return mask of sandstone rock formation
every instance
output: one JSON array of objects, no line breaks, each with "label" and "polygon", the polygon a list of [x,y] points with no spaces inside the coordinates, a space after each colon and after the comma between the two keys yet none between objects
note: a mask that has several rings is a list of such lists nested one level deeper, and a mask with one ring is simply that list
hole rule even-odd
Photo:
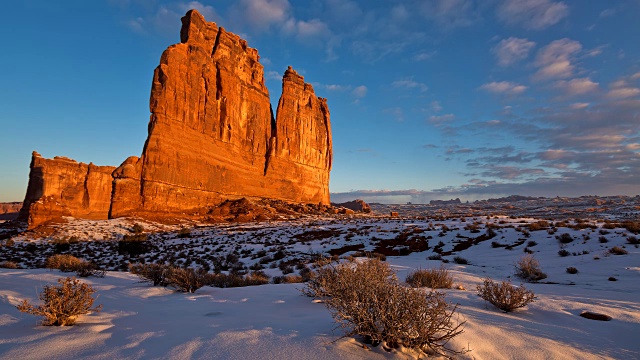
[{"label": "sandstone rock formation", "polygon": [[22,203],[18,202],[10,202],[6,203],[0,203],[0,220],[15,220],[17,217],[22,205]]},{"label": "sandstone rock formation", "polygon": [[29,221],[30,226],[35,226],[49,218],[55,218],[68,215],[91,219],[103,219],[107,217],[111,200],[112,177],[111,175],[115,168],[111,166],[98,166],[91,164],[79,163],[65,157],[56,157],[52,159],[45,159],[34,150],[30,167],[29,182],[24,202],[18,218]]},{"label": "sandstone rock formation", "polygon": [[[52,196],[58,205],[77,217],[117,217],[129,215],[152,216],[167,214],[178,215],[217,205],[226,200],[244,198],[271,199],[302,203],[329,204],[329,176],[332,160],[332,143],[329,112],[326,99],[316,97],[312,87],[289,66],[283,77],[282,94],[274,117],[257,50],[248,47],[246,41],[213,23],[208,23],[196,10],[191,10],[182,18],[181,43],[166,48],[154,73],[150,101],[149,133],[141,157],[129,157],[115,171],[58,158],[46,160],[34,154],[28,190],[21,216],[24,220],[30,216],[31,204],[45,196]],[[54,211],[50,202],[44,211]]]},{"label": "sandstone rock formation", "polygon": [[341,207],[355,211],[366,213],[370,213],[371,209],[370,205],[365,202],[366,201],[359,199],[355,199],[357,200],[349,201],[349,202],[333,204],[333,205],[337,207]]}]

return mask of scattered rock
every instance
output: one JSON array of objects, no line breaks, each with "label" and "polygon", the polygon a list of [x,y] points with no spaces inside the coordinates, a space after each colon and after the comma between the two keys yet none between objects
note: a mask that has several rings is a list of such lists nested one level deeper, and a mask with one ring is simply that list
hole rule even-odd
[{"label": "scattered rock", "polygon": [[596,313],[588,311],[584,311],[579,315],[582,317],[593,320],[604,321],[608,321],[612,320],[612,317],[608,315],[604,314]]},{"label": "scattered rock", "polygon": [[371,211],[371,207],[364,201],[360,199],[355,199],[357,200],[349,201],[350,202],[332,204],[333,206],[338,207],[342,207],[353,210],[354,211],[366,213],[370,213]]}]

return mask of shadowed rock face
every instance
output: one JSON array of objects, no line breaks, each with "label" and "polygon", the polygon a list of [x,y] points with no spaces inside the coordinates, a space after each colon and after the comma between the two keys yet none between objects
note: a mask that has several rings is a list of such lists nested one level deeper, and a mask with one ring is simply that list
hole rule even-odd
[{"label": "shadowed rock face", "polygon": [[[289,66],[283,78],[283,92],[274,118],[257,50],[248,47],[246,41],[213,23],[209,23],[194,9],[182,17],[181,42],[166,49],[154,74],[150,99],[149,133],[141,156],[129,158],[112,173],[113,187],[105,188],[101,200],[106,199],[106,214],[102,206],[99,211],[103,218],[137,214],[176,214],[219,204],[225,200],[245,197],[274,199],[292,202],[329,204],[329,175],[332,159],[332,145],[329,114],[326,99],[316,97],[312,87]],[[78,188],[81,178],[77,176],[52,190],[41,184],[40,174],[49,171],[45,160],[43,170],[34,171],[33,166],[22,218],[28,218],[29,204],[46,195],[59,196],[59,204],[70,211],[73,216],[84,217],[84,212],[78,211],[76,196],[61,196],[63,192]]]}]

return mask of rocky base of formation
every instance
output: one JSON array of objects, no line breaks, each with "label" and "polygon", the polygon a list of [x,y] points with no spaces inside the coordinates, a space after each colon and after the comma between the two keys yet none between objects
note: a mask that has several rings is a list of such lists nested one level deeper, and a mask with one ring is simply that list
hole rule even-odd
[{"label": "rocky base of formation", "polygon": [[[317,97],[312,86],[290,66],[284,73],[281,96],[274,116],[257,50],[250,48],[245,40],[204,19],[196,10],[190,10],[182,19],[181,42],[166,48],[154,73],[150,101],[150,118],[148,135],[141,156],[131,156],[118,167],[85,164],[61,157],[46,159],[33,152],[28,188],[19,219],[28,221],[30,228],[64,216],[93,219],[103,219],[134,215],[151,218],[191,216],[236,216],[225,211],[225,201],[244,198],[275,200],[290,203],[314,204],[317,209],[329,209],[329,175],[332,163],[332,142],[329,111],[326,99]],[[255,213],[266,218],[271,210],[267,207]]]}]

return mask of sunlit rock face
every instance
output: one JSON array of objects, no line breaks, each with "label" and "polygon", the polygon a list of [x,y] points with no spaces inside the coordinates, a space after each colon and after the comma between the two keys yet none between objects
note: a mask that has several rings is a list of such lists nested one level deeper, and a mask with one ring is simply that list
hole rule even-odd
[{"label": "sunlit rock face", "polygon": [[64,157],[56,157],[52,159],[45,159],[34,150],[31,163],[28,188],[19,217],[22,220],[28,220],[31,227],[36,226],[52,218],[57,218],[61,216],[72,216],[90,219],[103,219],[107,218],[111,201],[112,183],[112,173],[116,168],[112,166],[98,166],[91,164],[80,163]]},{"label": "sunlit rock face", "polygon": [[[326,99],[316,97],[313,88],[290,67],[284,74],[282,95],[274,118],[257,50],[248,47],[246,41],[211,22],[207,22],[197,11],[191,10],[182,18],[181,43],[173,45],[165,50],[154,73],[150,99],[150,119],[147,138],[141,157],[130,157],[116,169],[112,168],[108,181],[112,186],[102,189],[101,201],[106,198],[106,212],[100,207],[101,217],[116,217],[134,214],[140,215],[177,214],[218,204],[225,200],[245,197],[277,199],[291,202],[329,204],[329,175],[332,159],[332,145],[329,112]],[[45,195],[58,195],[79,185],[72,180],[51,191],[43,191],[45,186],[30,178],[35,183],[27,198],[32,202]],[[64,201],[60,204],[68,208],[73,216],[84,217],[83,213],[73,210]],[[28,206],[22,209],[27,219]]]}]

